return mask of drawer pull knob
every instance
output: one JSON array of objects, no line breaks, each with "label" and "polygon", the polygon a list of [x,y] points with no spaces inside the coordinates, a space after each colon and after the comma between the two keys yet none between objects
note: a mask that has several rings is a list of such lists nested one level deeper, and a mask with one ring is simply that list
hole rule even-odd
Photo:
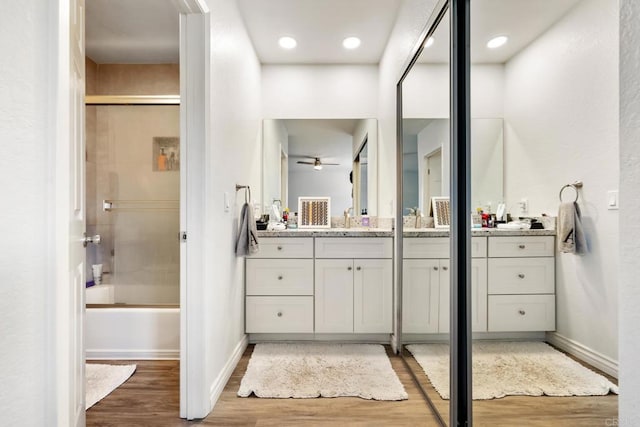
[{"label": "drawer pull knob", "polygon": [[519,247],[519,249],[525,249],[526,246],[523,244],[521,244],[517,247]]},{"label": "drawer pull knob", "polygon": [[441,268],[445,271],[449,270],[448,269],[448,267],[444,266]]},{"label": "drawer pull knob", "polygon": [[361,269],[361,267],[359,266],[355,269],[358,271],[362,270]]},{"label": "drawer pull knob", "polygon": [[283,278],[282,274],[281,276],[280,274],[278,277],[278,280],[282,280]]},{"label": "drawer pull knob", "polygon": [[432,268],[436,271],[439,269],[437,268],[439,267],[435,266]]},{"label": "drawer pull knob", "polygon": [[277,246],[277,250],[281,251],[283,248],[282,246]]},{"label": "drawer pull knob", "polygon": [[277,316],[280,317],[282,317],[283,314],[280,310],[278,313],[277,311]]},{"label": "drawer pull knob", "polygon": [[352,271],[352,267],[350,265],[347,269],[348,271]]},{"label": "drawer pull knob", "polygon": [[518,277],[521,279],[524,279],[525,277],[525,275],[521,273],[519,275],[518,273]]},{"label": "drawer pull knob", "polygon": [[526,313],[524,310],[520,309],[518,312],[519,314],[524,316]]}]

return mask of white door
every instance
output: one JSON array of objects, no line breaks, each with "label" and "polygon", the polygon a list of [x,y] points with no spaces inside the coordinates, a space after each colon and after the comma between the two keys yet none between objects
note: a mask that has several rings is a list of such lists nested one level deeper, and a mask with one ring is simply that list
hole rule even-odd
[{"label": "white door", "polygon": [[403,264],[403,303],[402,307],[403,333],[437,333],[439,317],[440,264],[438,259],[404,259]]},{"label": "white door", "polygon": [[354,264],[354,333],[392,333],[392,308],[393,304],[392,287],[392,259],[355,259]]},{"label": "white door", "polygon": [[323,259],[315,261],[315,333],[353,333],[353,303],[354,299],[353,290],[353,259]]},{"label": "white door", "polygon": [[85,302],[84,294],[86,278],[85,249],[83,244],[86,223],[85,200],[85,77],[84,34],[84,0],[71,0],[69,4],[70,10],[69,54],[70,80],[69,118],[68,207],[69,239],[68,276],[69,302],[67,307],[68,313],[64,314],[65,321],[58,325],[59,329],[65,328],[69,335],[67,343],[69,347],[63,352],[68,352],[69,394],[70,424],[76,426],[84,426],[85,422],[85,366],[83,333]]},{"label": "white door", "polygon": [[427,213],[431,197],[437,197],[442,195],[442,160],[441,149],[439,149],[425,156],[425,165],[423,181],[425,193],[424,194],[424,204],[425,210]]}]

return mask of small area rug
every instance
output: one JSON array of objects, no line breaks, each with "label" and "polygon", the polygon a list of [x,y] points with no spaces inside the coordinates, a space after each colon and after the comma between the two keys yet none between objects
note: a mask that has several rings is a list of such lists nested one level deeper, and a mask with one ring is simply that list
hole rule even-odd
[{"label": "small area rug", "polygon": [[[576,396],[605,395],[611,392],[618,394],[618,387],[603,376],[594,372],[543,342],[473,342],[472,354],[473,400],[481,400],[499,398],[509,395],[546,396]],[[449,399],[449,344],[414,344],[407,346],[424,371],[433,386],[443,399]]]},{"label": "small area rug", "polygon": [[381,400],[404,400],[409,397],[392,367],[383,345],[361,344],[306,343],[262,343],[256,345],[237,394],[241,397],[249,397],[253,392],[257,397],[272,398],[306,398],[352,396],[368,399]]},{"label": "small area rug", "polygon": [[87,363],[85,372],[86,380],[85,409],[88,409],[109,394],[127,380],[133,374],[136,369],[136,365],[111,365]]}]

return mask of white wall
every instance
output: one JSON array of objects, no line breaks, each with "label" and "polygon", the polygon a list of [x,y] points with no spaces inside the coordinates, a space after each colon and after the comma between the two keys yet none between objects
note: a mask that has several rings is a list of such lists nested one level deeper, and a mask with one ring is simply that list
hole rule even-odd
[{"label": "white wall", "polygon": [[[424,178],[425,174],[425,166],[424,157],[441,147],[441,155],[442,187],[441,196],[448,196],[450,192],[450,142],[449,138],[450,134],[450,123],[448,119],[434,120],[421,131],[417,136],[418,146],[418,155],[417,153],[418,162],[419,176]],[[419,191],[420,205],[425,216],[429,216],[429,200],[423,200],[424,196],[424,191]]]},{"label": "white wall", "polygon": [[48,402],[46,365],[54,350],[46,347],[47,331],[45,316],[49,307],[47,303],[48,289],[53,289],[54,283],[46,273],[48,269],[53,270],[47,259],[49,206],[47,200],[53,189],[49,184],[48,151],[54,149],[52,133],[48,129],[48,105],[50,82],[50,71],[48,63],[49,39],[53,33],[49,28],[49,1],[42,0],[25,3],[4,3],[0,23],[0,48],[3,53],[0,57],[0,134],[2,138],[2,154],[0,158],[0,181],[2,185],[2,221],[0,225],[0,324],[0,364],[0,425],[42,426],[51,424],[45,413],[53,402]]},{"label": "white wall", "polygon": [[505,135],[506,201],[513,214],[516,201],[523,197],[529,198],[529,215],[547,214],[556,216],[558,207],[558,192],[563,185],[579,180],[585,182],[579,200],[591,253],[583,256],[559,254],[557,258],[557,333],[614,362],[618,357],[617,322],[618,305],[617,301],[619,256],[618,245],[618,211],[607,210],[607,191],[617,189],[619,184],[618,153],[618,25],[616,2],[608,0],[584,0],[558,23],[505,65]]},{"label": "white wall", "polygon": [[[207,262],[204,272],[204,320],[202,336],[204,340],[204,365],[202,369],[208,394],[226,380],[223,376],[234,353],[242,344],[244,339],[244,316],[243,259],[235,256],[234,251],[240,210],[244,200],[244,191],[235,192],[235,184],[249,185],[254,189],[259,189],[261,180],[261,113],[260,66],[238,10],[236,1],[220,0],[208,0],[211,20],[210,105],[210,130],[205,152],[206,168],[206,185],[204,192],[206,218],[204,236],[204,258]],[[231,210],[225,213],[222,195],[226,192],[232,198]]]},{"label": "white wall", "polygon": [[378,216],[395,217],[396,169],[396,86],[410,54],[438,0],[403,0],[393,29],[379,65],[378,114],[378,172],[379,176],[378,199]]},{"label": "white wall", "polygon": [[620,215],[630,220],[623,222],[619,228],[620,234],[619,344],[620,376],[621,394],[619,398],[619,425],[629,427],[640,425],[640,372],[637,363],[640,352],[640,309],[640,287],[637,282],[640,275],[640,245],[640,223],[634,220],[640,210],[640,198],[637,193],[640,186],[640,111],[640,28],[640,3],[635,0],[621,0],[620,25],[620,194]]},{"label": "white wall", "polygon": [[287,118],[291,119],[310,118],[376,118],[378,99],[377,95],[378,81],[378,70],[376,65],[262,65],[262,112],[264,118]]}]

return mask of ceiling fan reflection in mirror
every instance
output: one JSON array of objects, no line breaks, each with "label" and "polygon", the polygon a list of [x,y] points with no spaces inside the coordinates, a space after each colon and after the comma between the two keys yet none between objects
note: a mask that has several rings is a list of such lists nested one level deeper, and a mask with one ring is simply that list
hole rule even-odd
[{"label": "ceiling fan reflection in mirror", "polygon": [[320,157],[306,156],[301,156],[306,158],[313,159],[313,161],[297,161],[298,164],[304,164],[313,165],[314,170],[322,170],[323,166],[327,165],[332,166],[336,166],[340,164],[336,163],[326,163],[321,161]]}]

